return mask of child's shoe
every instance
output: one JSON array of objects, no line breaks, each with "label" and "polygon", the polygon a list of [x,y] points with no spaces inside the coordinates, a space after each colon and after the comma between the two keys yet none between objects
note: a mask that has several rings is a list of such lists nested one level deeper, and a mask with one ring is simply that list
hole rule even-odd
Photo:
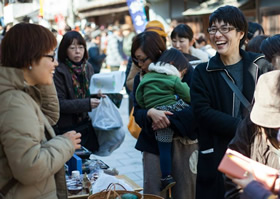
[{"label": "child's shoe", "polygon": [[164,192],[175,185],[176,183],[172,176],[170,175],[169,174],[166,178],[162,179],[161,180],[161,191]]}]

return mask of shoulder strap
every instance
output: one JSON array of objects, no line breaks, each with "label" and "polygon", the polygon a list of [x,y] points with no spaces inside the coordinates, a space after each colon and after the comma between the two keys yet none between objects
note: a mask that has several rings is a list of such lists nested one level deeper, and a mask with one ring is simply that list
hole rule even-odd
[{"label": "shoulder strap", "polygon": [[4,197],[9,191],[17,182],[18,181],[14,178],[10,179],[2,188],[1,190],[0,188],[0,198],[4,198]]},{"label": "shoulder strap", "polygon": [[242,93],[236,85],[234,84],[233,83],[226,75],[224,71],[221,71],[220,73],[221,75],[224,79],[228,85],[237,96],[238,98],[245,107],[250,113],[250,106],[251,104],[249,102]]}]

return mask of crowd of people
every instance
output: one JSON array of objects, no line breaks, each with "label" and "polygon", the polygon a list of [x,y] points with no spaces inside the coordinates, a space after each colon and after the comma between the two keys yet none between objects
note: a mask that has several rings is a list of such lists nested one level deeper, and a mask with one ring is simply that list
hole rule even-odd
[{"label": "crowd of people", "polygon": [[129,25],[113,26],[107,34],[99,28],[92,30],[89,25],[82,33],[74,30],[68,30],[58,42],[52,31],[42,26],[28,23],[19,23],[9,29],[1,41],[0,96],[1,103],[0,112],[0,195],[6,198],[67,198],[64,165],[72,156],[75,150],[83,146],[93,152],[98,151],[99,143],[87,112],[97,107],[103,94],[91,95],[89,91],[90,78],[95,73],[99,73],[104,65],[112,71],[117,71],[125,64],[127,77],[125,86],[130,100],[129,111],[133,108],[135,120],[141,129],[135,148],[143,153],[143,194],[155,194],[165,198],[184,199],[199,199],[278,198],[280,183],[279,178],[275,181],[273,189],[269,190],[254,178],[254,172],[250,171],[248,176],[243,179],[237,179],[219,172],[217,168],[227,149],[231,148],[254,160],[280,170],[280,125],[279,121],[280,111],[279,88],[280,82],[280,34],[267,36],[260,24],[248,22],[241,10],[233,6],[224,6],[215,10],[210,16],[207,30],[210,43],[204,33],[196,35],[188,24],[177,24],[168,35],[162,23],[156,20],[149,21],[142,33],[136,34]]}]

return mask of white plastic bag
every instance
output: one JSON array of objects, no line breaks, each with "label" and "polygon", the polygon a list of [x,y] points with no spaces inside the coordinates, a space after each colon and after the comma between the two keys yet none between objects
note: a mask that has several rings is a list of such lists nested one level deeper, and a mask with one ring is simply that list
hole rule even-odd
[{"label": "white plastic bag", "polygon": [[100,101],[100,103],[97,108],[91,110],[93,111],[88,113],[90,118],[91,118],[93,127],[99,129],[104,130],[108,130],[117,129],[123,126],[123,124],[121,116],[118,109],[115,105],[110,99],[110,98],[106,96],[105,98],[101,98]]},{"label": "white plastic bag", "polygon": [[105,130],[95,129],[95,132],[98,139],[99,147],[98,151],[95,151],[94,154],[100,156],[108,156],[122,144],[125,138],[125,129],[122,127],[117,129],[111,130]]},{"label": "white plastic bag", "polygon": [[[126,183],[122,180],[117,178],[114,176],[109,175],[104,173],[105,172],[100,172],[98,179],[96,181],[92,187],[92,194],[97,193],[106,189],[109,185],[109,184],[114,183],[118,183],[125,187],[126,190],[129,191],[133,191],[133,188]],[[117,185],[116,190],[120,189],[124,189],[118,186]]]}]

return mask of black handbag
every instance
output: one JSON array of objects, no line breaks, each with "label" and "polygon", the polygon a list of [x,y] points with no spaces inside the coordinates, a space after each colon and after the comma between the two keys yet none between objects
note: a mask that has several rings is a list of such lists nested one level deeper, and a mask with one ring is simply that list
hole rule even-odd
[{"label": "black handbag", "polygon": [[74,130],[77,132],[81,133],[82,137],[81,138],[81,145],[87,149],[92,152],[98,151],[99,147],[99,145],[97,137],[94,129],[92,126],[91,120],[87,119],[86,119],[81,122],[71,127],[60,129],[58,126],[54,127],[56,134],[62,134],[69,131]]}]

